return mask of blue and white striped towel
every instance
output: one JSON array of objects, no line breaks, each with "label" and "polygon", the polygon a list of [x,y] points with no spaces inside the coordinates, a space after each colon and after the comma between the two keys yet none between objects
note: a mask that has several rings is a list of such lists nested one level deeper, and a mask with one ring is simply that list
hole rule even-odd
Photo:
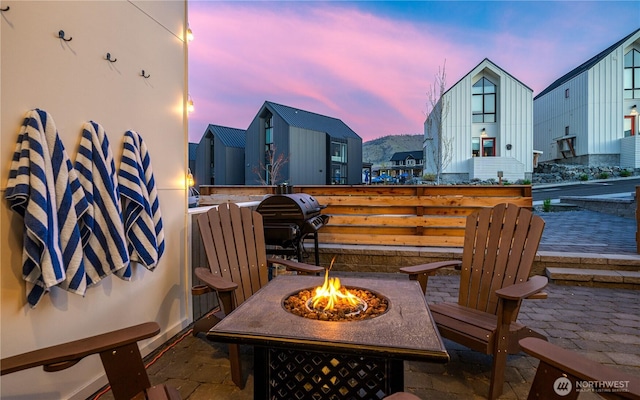
[{"label": "blue and white striped towel", "polygon": [[139,134],[134,131],[126,131],[124,139],[124,147],[119,172],[119,182],[122,202],[125,232],[127,238],[130,257],[131,261],[142,263],[146,268],[153,270],[156,266],[164,251],[164,233],[157,191],[151,165],[150,158],[147,147]]},{"label": "blue and white striped towel", "polygon": [[85,222],[80,220],[87,211],[88,207],[81,185],[60,139],[54,122],[50,115],[41,109],[27,111],[18,139],[13,157],[5,196],[11,208],[24,218],[25,228],[23,238],[23,278],[26,282],[28,303],[34,308],[49,289],[57,284],[71,292],[84,295],[86,286],[80,227]]},{"label": "blue and white striped towel", "polygon": [[91,121],[84,124],[79,150],[75,160],[75,168],[78,172],[81,184],[90,207],[88,214],[88,224],[82,234],[87,285],[92,285],[112,273],[117,273],[122,279],[130,279],[129,257],[124,230],[120,200],[120,196],[114,160],[104,128],[96,122]]}]

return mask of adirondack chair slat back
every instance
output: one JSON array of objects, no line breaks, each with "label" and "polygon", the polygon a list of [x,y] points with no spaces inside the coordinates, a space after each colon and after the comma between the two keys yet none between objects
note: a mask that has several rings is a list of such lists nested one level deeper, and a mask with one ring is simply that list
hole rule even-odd
[{"label": "adirondack chair slat back", "polygon": [[497,315],[498,301],[495,291],[506,286],[527,281],[532,267],[544,227],[543,219],[533,214],[530,210],[510,204],[501,204],[492,208],[484,208],[467,216],[458,304]]},{"label": "adirondack chair slat back", "polygon": [[202,238],[209,267],[213,275],[226,279],[238,284],[238,290],[234,291],[236,307],[256,291],[266,284],[268,280],[264,234],[262,219],[260,214],[245,207],[241,208],[230,202],[211,209],[197,218],[198,224]]}]

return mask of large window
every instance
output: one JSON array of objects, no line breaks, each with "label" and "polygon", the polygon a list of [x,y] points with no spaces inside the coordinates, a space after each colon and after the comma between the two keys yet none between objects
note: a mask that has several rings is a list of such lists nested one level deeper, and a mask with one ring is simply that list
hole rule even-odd
[{"label": "large window", "polygon": [[486,123],[496,122],[496,85],[488,79],[483,77],[472,86],[472,111],[473,115],[472,122],[477,123],[485,122]]},{"label": "large window", "polygon": [[634,49],[625,54],[624,59],[624,97],[627,99],[640,99],[640,51]]},{"label": "large window", "polygon": [[265,144],[268,145],[273,144],[273,117],[271,113],[268,113],[265,117]]},{"label": "large window", "polygon": [[347,166],[344,164],[338,164],[332,163],[331,168],[332,175],[331,178],[331,184],[346,184],[347,176]]},{"label": "large window", "polygon": [[347,144],[339,142],[333,141],[331,143],[331,162],[347,163]]}]

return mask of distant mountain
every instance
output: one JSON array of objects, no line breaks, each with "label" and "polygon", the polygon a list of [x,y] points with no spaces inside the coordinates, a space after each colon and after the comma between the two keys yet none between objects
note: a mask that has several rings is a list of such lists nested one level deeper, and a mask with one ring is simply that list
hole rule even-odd
[{"label": "distant mountain", "polygon": [[388,163],[394,153],[405,151],[421,151],[424,136],[420,134],[421,135],[391,135],[368,141],[363,143],[363,162],[373,163],[375,165],[379,165],[383,163]]}]

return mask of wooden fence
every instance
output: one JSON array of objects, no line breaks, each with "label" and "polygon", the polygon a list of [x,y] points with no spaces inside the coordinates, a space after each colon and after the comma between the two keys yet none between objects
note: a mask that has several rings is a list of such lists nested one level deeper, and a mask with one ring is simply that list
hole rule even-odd
[{"label": "wooden fence", "polygon": [[[331,216],[328,225],[321,229],[319,236],[320,243],[411,246],[461,247],[463,243],[465,217],[478,208],[492,206],[503,202],[507,202],[526,207],[532,207],[531,185],[453,186],[398,185],[333,185],[329,186],[293,186],[293,193],[303,192],[315,197],[321,205],[327,206],[321,213]],[[243,196],[257,196],[276,193],[276,186],[201,186],[200,191],[203,196],[229,196],[234,199]]]}]

